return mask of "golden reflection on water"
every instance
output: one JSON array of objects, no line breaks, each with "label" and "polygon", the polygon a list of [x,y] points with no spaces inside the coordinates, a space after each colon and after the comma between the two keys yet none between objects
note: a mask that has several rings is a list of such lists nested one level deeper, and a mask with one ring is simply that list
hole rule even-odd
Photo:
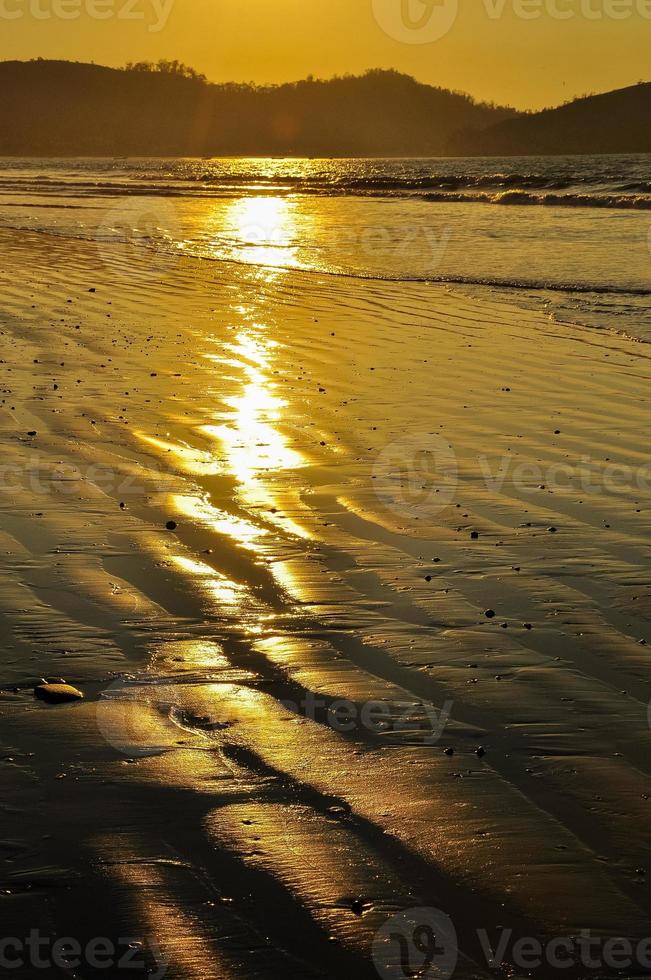
[{"label": "golden reflection on water", "polygon": [[298,239],[296,221],[297,205],[295,201],[282,197],[254,197],[236,199],[227,209],[223,221],[222,232],[213,238],[213,249],[223,255],[223,239],[229,242],[239,260],[255,264],[276,266],[296,264],[298,249]]},{"label": "golden reflection on water", "polygon": [[213,598],[221,604],[232,607],[238,607],[246,594],[246,588],[240,584],[234,582],[217,572],[210,566],[186,556],[178,555],[173,555],[171,559],[181,570],[201,580]]},{"label": "golden reflection on water", "polygon": [[[225,349],[234,355],[227,363],[236,363],[245,376],[242,391],[225,399],[225,403],[232,411],[232,418],[226,426],[206,426],[203,431],[221,442],[226,454],[229,469],[244,487],[256,480],[260,473],[298,468],[306,463],[301,454],[289,447],[286,438],[277,426],[288,403],[276,393],[277,384],[270,377],[274,352],[279,345],[253,332],[241,331],[235,344],[225,344]],[[225,362],[221,356],[209,354],[207,357],[216,362]]]},{"label": "golden reflection on water", "polygon": [[229,512],[216,508],[205,499],[195,495],[173,495],[172,504],[176,512],[231,538],[240,546],[250,550],[259,551],[262,539],[269,534],[268,530]]},{"label": "golden reflection on water", "polygon": [[[282,512],[282,502],[271,486],[274,476],[304,467],[307,461],[302,454],[290,446],[282,424],[289,415],[287,401],[280,396],[274,374],[280,370],[282,350],[278,342],[269,336],[269,325],[260,321],[260,310],[241,305],[237,309],[238,318],[244,321],[233,342],[223,344],[220,353],[205,355],[215,363],[239,371],[243,378],[241,388],[223,399],[230,416],[223,424],[204,426],[202,431],[220,445],[226,470],[236,479],[238,499],[243,506],[264,513],[265,521],[275,524],[285,532],[302,537],[310,536],[305,529]],[[228,209],[225,223],[230,235],[244,248],[243,259],[265,265],[291,264],[297,253],[292,243],[298,240],[296,202],[282,197],[253,197],[238,199]],[[282,270],[266,268],[259,273],[265,284],[282,275]]]},{"label": "golden reflection on water", "polygon": [[162,454],[169,454],[173,457],[176,464],[183,472],[195,475],[210,475],[220,472],[222,467],[219,461],[215,459],[213,454],[156,437],[148,435],[137,430],[134,435],[144,443]]},{"label": "golden reflection on water", "polygon": [[[173,459],[182,471],[200,479],[216,475],[233,481],[232,499],[211,499],[210,493],[197,490],[173,494],[169,499],[174,512],[229,538],[237,547],[269,560],[279,568],[279,584],[292,592],[292,573],[277,560],[281,542],[288,536],[312,538],[311,532],[296,521],[297,510],[310,515],[290,474],[309,464],[305,456],[291,445],[286,423],[293,424],[294,414],[286,398],[281,395],[278,377],[285,369],[286,351],[271,334],[275,323],[267,321],[264,302],[245,303],[241,300],[231,307],[232,323],[228,325],[232,332],[205,338],[213,347],[202,355],[214,368],[215,382],[209,377],[201,393],[203,409],[209,397],[215,398],[214,421],[201,425],[199,430],[215,447],[205,450],[139,432],[140,438],[151,447]],[[284,198],[255,197],[233,201],[219,221],[231,239],[245,247],[247,260],[265,265],[255,273],[263,288],[283,275],[283,270],[272,268],[275,253],[286,265],[296,251],[293,243],[298,239],[295,203]],[[194,578],[202,590],[211,592],[216,605],[224,609],[249,608],[248,623],[259,614],[260,622],[265,618],[261,610],[253,611],[247,589],[220,576],[211,567],[188,558],[172,558],[178,569]],[[241,581],[247,581],[247,566],[243,563]],[[271,532],[269,524],[276,527],[279,537]]]}]

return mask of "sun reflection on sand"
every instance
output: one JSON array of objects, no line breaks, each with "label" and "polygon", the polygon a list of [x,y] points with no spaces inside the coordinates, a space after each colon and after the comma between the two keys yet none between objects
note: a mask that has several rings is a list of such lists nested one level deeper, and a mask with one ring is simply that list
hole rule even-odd
[{"label": "sun reflection on sand", "polygon": [[203,498],[193,495],[172,495],[171,502],[176,512],[231,538],[241,547],[256,551],[259,549],[263,538],[269,534],[268,530],[229,512],[216,508]]},{"label": "sun reflection on sand", "polygon": [[266,336],[266,328],[257,321],[240,330],[233,342],[224,344],[219,354],[207,353],[206,358],[220,365],[237,366],[243,377],[241,389],[223,400],[231,415],[223,424],[203,426],[201,432],[219,444],[225,469],[235,477],[238,498],[244,507],[263,513],[266,522],[277,524],[284,532],[305,538],[311,535],[284,512],[281,504],[292,495],[277,493],[270,484],[275,476],[305,467],[309,461],[291,445],[281,426],[288,409],[288,402],[278,394],[278,383],[272,377],[279,350],[278,343]]},{"label": "sun reflection on sand", "polygon": [[[276,394],[276,383],[269,378],[273,351],[277,346],[274,341],[264,340],[252,333],[240,332],[235,345],[226,345],[226,349],[236,355],[237,363],[244,374],[245,380],[242,392],[225,399],[225,404],[232,409],[233,416],[229,424],[221,426],[206,426],[202,431],[223,443],[230,469],[241,484],[248,485],[264,472],[299,468],[306,463],[302,455],[288,446],[286,439],[277,426],[288,403]],[[207,357],[217,362],[224,361],[220,356],[208,354]]]},{"label": "sun reflection on sand", "polygon": [[202,580],[206,588],[215,599],[228,606],[238,607],[246,593],[246,588],[238,583],[229,580],[209,566],[186,556],[173,555],[171,560],[182,570]]}]

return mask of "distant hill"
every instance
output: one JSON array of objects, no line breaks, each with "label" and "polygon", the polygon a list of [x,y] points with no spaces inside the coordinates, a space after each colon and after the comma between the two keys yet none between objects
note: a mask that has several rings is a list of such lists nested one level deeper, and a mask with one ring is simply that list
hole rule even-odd
[{"label": "distant hill", "polygon": [[651,83],[588,98],[532,115],[475,101],[466,95],[426,85],[395,71],[372,70],[361,76],[336,77],[327,81],[311,79],[275,86],[209,83],[205,78],[175,62],[137,64],[120,70],[89,64],[41,60],[0,62],[0,154],[23,156],[199,156],[234,155],[413,156],[651,151]]},{"label": "distant hill", "polygon": [[459,147],[462,151],[492,155],[609,153],[651,152],[651,83],[640,84],[603,94],[586,96],[554,109],[520,115],[500,122],[479,133],[467,134]]},{"label": "distant hill", "polygon": [[207,155],[230,154],[365,155],[433,155],[447,153],[458,130],[478,130],[513,116],[513,110],[476,103],[471,97],[418,83],[410,77],[391,71],[372,71],[357,77],[340,77],[325,81],[311,79],[270,87],[234,84],[215,85],[175,63],[163,63],[162,70],[143,65],[121,70],[86,64],[40,60],[0,63],[0,153],[12,155]]}]

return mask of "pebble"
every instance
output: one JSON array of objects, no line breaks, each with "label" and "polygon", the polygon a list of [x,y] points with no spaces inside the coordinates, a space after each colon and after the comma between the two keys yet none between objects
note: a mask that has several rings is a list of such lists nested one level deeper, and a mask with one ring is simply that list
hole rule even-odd
[{"label": "pebble", "polygon": [[34,688],[34,693],[37,698],[52,704],[57,704],[81,700],[84,696],[80,691],[70,685],[58,683],[45,683]]},{"label": "pebble", "polygon": [[495,618],[496,614],[495,610],[489,609],[485,611],[485,617],[489,619]]},{"label": "pebble", "polygon": [[472,540],[478,540],[480,536],[478,531],[473,531],[470,536]]},{"label": "pebble", "polygon": [[165,524],[167,530],[173,531],[177,529],[177,524],[175,521],[171,520]]}]

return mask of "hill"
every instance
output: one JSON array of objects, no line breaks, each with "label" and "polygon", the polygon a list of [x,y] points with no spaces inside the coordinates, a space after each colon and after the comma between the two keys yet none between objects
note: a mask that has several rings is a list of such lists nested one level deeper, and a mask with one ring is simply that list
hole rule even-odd
[{"label": "hill", "polygon": [[40,60],[0,62],[0,154],[23,156],[203,156],[232,155],[379,156],[497,155],[632,152],[651,152],[651,83],[582,98],[563,106],[535,113],[519,113],[512,109],[476,102],[470,96],[423,84],[399,72],[372,70],[363,75],[320,80],[311,78],[281,85],[215,84],[176,62],[132,65],[120,70],[91,64]]},{"label": "hill", "polygon": [[227,154],[364,155],[434,155],[449,152],[458,130],[480,130],[514,115],[512,110],[477,103],[468,96],[421,84],[408,76],[391,71],[371,71],[360,77],[339,77],[326,81],[311,79],[283,85],[263,87],[235,84],[217,85],[173,62],[159,66],[139,65],[120,70],[87,64],[38,60],[0,63],[0,153],[7,155],[212,155]]},{"label": "hill", "polygon": [[462,151],[491,155],[616,153],[651,152],[651,83],[640,84],[603,94],[586,96],[556,108],[519,116],[499,122],[480,133],[468,134],[460,146]]}]

